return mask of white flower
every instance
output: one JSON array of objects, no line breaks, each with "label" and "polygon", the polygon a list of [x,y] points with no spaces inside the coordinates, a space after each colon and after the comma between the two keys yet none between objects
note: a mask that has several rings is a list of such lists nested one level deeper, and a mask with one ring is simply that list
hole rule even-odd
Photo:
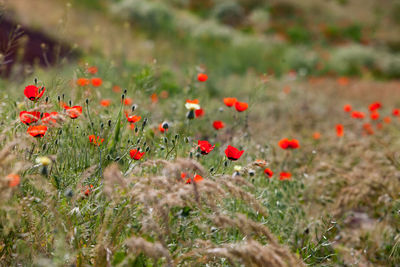
[{"label": "white flower", "polygon": [[192,103],[188,103],[188,101],[185,105],[185,107],[189,110],[198,110],[200,109],[200,105],[198,104]]}]

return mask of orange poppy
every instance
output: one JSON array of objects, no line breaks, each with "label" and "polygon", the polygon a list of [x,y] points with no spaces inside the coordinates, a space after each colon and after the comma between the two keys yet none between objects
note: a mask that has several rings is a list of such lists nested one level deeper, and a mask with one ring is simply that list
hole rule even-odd
[{"label": "orange poppy", "polygon": [[42,119],[43,124],[49,124],[49,123],[53,124],[57,123],[56,117],[58,116],[58,112],[52,112],[50,113],[44,113]]},{"label": "orange poppy", "polygon": [[372,120],[376,120],[379,119],[379,115],[380,116],[378,112],[376,111],[372,111],[370,115],[370,117]]},{"label": "orange poppy", "polygon": [[321,138],[321,134],[318,132],[314,132],[313,135],[313,139],[318,140]]},{"label": "orange poppy", "polygon": [[345,106],[344,104],[343,110],[346,112],[350,112],[352,109],[351,105],[347,104]]},{"label": "orange poppy", "polygon": [[281,172],[280,174],[280,178],[278,179],[283,180],[290,180],[292,175],[291,174],[290,172]]},{"label": "orange poppy", "polygon": [[248,104],[245,102],[241,102],[237,101],[235,104],[235,107],[238,112],[242,112],[248,109]]},{"label": "orange poppy", "polygon": [[342,124],[337,124],[336,127],[336,132],[338,137],[343,137],[344,133],[344,128]]},{"label": "orange poppy", "polygon": [[20,176],[18,174],[12,173],[6,176],[7,181],[8,179],[9,187],[15,187],[19,185],[20,183]]},{"label": "orange poppy", "polygon": [[124,99],[124,105],[128,106],[131,105],[132,105],[133,101],[131,98],[128,97]]},{"label": "orange poppy", "polygon": [[237,99],[236,98],[232,98],[228,97],[229,98],[224,98],[223,101],[226,106],[230,107],[234,106],[237,101]]},{"label": "orange poppy", "polygon": [[135,123],[141,120],[141,116],[134,115],[130,116],[129,117],[126,113],[126,119],[127,117],[128,122],[133,123]]},{"label": "orange poppy", "polygon": [[46,134],[47,130],[47,126],[43,125],[40,125],[36,126],[31,126],[27,129],[27,133],[34,137],[42,137]]},{"label": "orange poppy", "polygon": [[372,126],[370,123],[365,123],[364,125],[363,123],[363,128],[365,133],[369,135],[373,135],[374,133]]},{"label": "orange poppy", "polygon": [[64,109],[65,109],[67,114],[71,119],[75,119],[79,117],[82,113],[82,107],[80,106],[76,106],[70,107],[66,105],[65,104]]},{"label": "orange poppy", "polygon": [[112,88],[113,92],[119,93],[120,91],[121,93],[121,89],[122,90],[120,86],[116,85],[115,84]]},{"label": "orange poppy", "polygon": [[156,93],[154,93],[151,95],[151,99],[152,103],[157,103],[158,101],[158,97]]},{"label": "orange poppy", "polygon": [[96,66],[92,66],[87,68],[87,72],[91,74],[96,74],[98,72],[98,68]]},{"label": "orange poppy", "polygon": [[111,102],[111,100],[109,99],[104,99],[100,101],[100,105],[104,107],[106,107],[110,106]]},{"label": "orange poppy", "polygon": [[384,117],[383,121],[388,124],[391,122],[391,117],[387,116],[388,117]]},{"label": "orange poppy", "polygon": [[90,84],[90,80],[86,78],[79,78],[77,81],[77,85],[80,86],[86,86]]},{"label": "orange poppy", "polygon": [[100,78],[93,78],[92,77],[91,82],[94,87],[98,87],[102,85],[102,79]]},{"label": "orange poppy", "polygon": [[353,111],[351,114],[352,117],[358,119],[363,119],[365,116],[366,115],[362,112],[358,111]]},{"label": "orange poppy", "polygon": [[283,149],[296,149],[300,147],[299,142],[298,140],[294,139],[290,140],[286,138],[285,138],[281,140],[280,140],[278,144]]},{"label": "orange poppy", "polygon": [[89,135],[89,142],[95,145],[99,146],[103,143],[104,139],[105,138],[100,138],[98,135],[97,137],[94,135]]}]

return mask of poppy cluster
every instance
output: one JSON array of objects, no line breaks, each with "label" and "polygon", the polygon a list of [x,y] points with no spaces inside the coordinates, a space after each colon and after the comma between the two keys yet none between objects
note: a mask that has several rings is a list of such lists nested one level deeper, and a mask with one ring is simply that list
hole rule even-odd
[{"label": "poppy cluster", "polygon": [[232,97],[228,97],[223,99],[224,104],[228,107],[232,107],[235,106],[235,108],[238,112],[242,112],[248,109],[248,103],[244,102],[241,102],[237,100],[238,99]]},{"label": "poppy cluster", "polygon": [[290,140],[286,138],[283,139],[278,142],[280,143],[278,143],[281,148],[286,150],[287,149],[296,149],[300,147],[299,141],[295,139]]}]

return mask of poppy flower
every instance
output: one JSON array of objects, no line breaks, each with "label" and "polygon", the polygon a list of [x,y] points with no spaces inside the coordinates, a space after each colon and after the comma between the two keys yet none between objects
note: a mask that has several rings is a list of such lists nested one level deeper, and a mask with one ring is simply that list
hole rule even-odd
[{"label": "poppy flower", "polygon": [[200,109],[199,100],[197,99],[193,100],[186,100],[185,107],[189,110],[196,110]]},{"label": "poppy flower", "polygon": [[259,167],[263,167],[262,168],[266,167],[267,163],[265,160],[261,159],[257,159],[254,163],[253,161],[253,164]]},{"label": "poppy flower", "polygon": [[394,110],[393,108],[392,115],[395,116],[400,116],[400,109],[395,108]]},{"label": "poppy flower", "polygon": [[87,186],[85,192],[84,191],[85,196],[89,196],[93,189],[93,185],[89,185],[91,186]]},{"label": "poppy flower", "polygon": [[8,181],[9,187],[15,187],[19,185],[20,183],[20,176],[18,174],[12,173],[8,175],[7,174],[6,178]]},{"label": "poppy flower", "polygon": [[71,119],[75,119],[79,117],[82,113],[82,107],[80,106],[76,106],[70,107],[66,105],[65,104],[64,108],[66,111],[66,112]]},{"label": "poppy flower", "polygon": [[267,168],[265,169],[264,170],[264,174],[266,174],[270,179],[273,175],[273,173],[271,169]]},{"label": "poppy flower", "polygon": [[90,80],[86,78],[79,78],[77,81],[77,85],[82,87],[85,86],[89,85],[90,84]]},{"label": "poppy flower", "polygon": [[337,124],[336,127],[336,132],[338,137],[342,137],[344,134],[344,128],[342,124]]},{"label": "poppy flower", "polygon": [[94,135],[89,135],[89,142],[95,145],[99,146],[103,143],[104,139],[105,138],[100,138],[98,135],[97,137]]},{"label": "poppy flower", "polygon": [[[193,177],[193,181],[196,183],[200,182],[205,179],[201,176],[197,174]],[[191,178],[187,179],[185,183],[187,184],[191,184],[191,179],[189,179]]]},{"label": "poppy flower", "polygon": [[313,139],[318,140],[321,138],[321,134],[318,132],[314,132],[313,135]]},{"label": "poppy flower", "polygon": [[203,82],[207,81],[208,77],[207,75],[203,73],[199,73],[197,76],[197,78],[199,82]]},{"label": "poppy flower", "polygon": [[214,121],[213,123],[213,127],[217,130],[221,129],[225,127],[224,123],[221,121]]},{"label": "poppy flower", "polygon": [[347,104],[345,106],[344,104],[343,110],[346,112],[350,112],[352,109],[351,105]]},{"label": "poppy flower", "polygon": [[27,129],[27,133],[34,137],[42,137],[46,134],[47,128],[47,126],[43,125],[40,125],[36,126],[31,126]]},{"label": "poppy flower", "polygon": [[237,101],[237,99],[236,98],[232,98],[228,97],[230,98],[224,98],[223,100],[224,104],[228,107],[230,107],[234,106]]},{"label": "poppy flower", "polygon": [[378,112],[377,111],[373,111],[372,113],[371,111],[370,117],[372,120],[376,120],[379,119],[379,115],[380,116]]},{"label": "poppy flower", "polygon": [[133,101],[131,98],[128,97],[124,99],[124,105],[128,106],[132,105]]},{"label": "poppy flower", "polygon": [[112,88],[112,91],[118,93],[122,91],[120,90],[122,90],[120,86],[116,85],[115,84]]},{"label": "poppy flower", "polygon": [[383,121],[388,124],[391,122],[391,117],[388,117],[388,116],[384,118]]},{"label": "poppy flower", "polygon": [[106,107],[110,106],[111,102],[111,100],[109,99],[104,99],[100,101],[100,105],[104,107]]},{"label": "poppy flower", "polygon": [[296,149],[300,147],[298,140],[294,139],[290,140],[286,138],[280,140],[278,144],[283,149]]},{"label": "poppy flower", "polygon": [[227,149],[225,150],[225,154],[229,160],[235,161],[239,159],[242,155],[244,152],[244,150],[240,151],[240,150],[232,146],[228,145]]},{"label": "poppy flower", "polygon": [[358,111],[353,111],[351,115],[353,118],[359,119],[363,119],[365,116],[366,115],[362,112]]},{"label": "poppy flower", "polygon": [[248,109],[248,104],[245,102],[241,102],[237,101],[236,103],[235,101],[235,107],[238,112],[242,112]]},{"label": "poppy flower", "polygon": [[44,113],[42,119],[41,119],[44,125],[45,124],[49,124],[49,123],[53,124],[57,123],[56,118],[58,116],[58,112],[52,112],[50,113]]},{"label": "poppy flower", "polygon": [[140,151],[136,149],[132,149],[131,151],[130,149],[130,157],[135,160],[140,160],[143,156],[146,153],[144,152],[140,152]]},{"label": "poppy flower", "polygon": [[196,110],[195,111],[195,116],[196,118],[201,117],[203,116],[205,112],[204,111],[201,107],[200,109]]},{"label": "poppy flower", "polygon": [[369,135],[373,135],[374,133],[372,126],[370,123],[365,123],[364,125],[363,123],[363,128],[365,133]]},{"label": "poppy flower", "polygon": [[207,141],[198,140],[198,147],[200,148],[201,154],[206,155],[210,153],[215,147],[215,145],[212,145]]},{"label": "poppy flower", "polygon": [[126,113],[126,117],[128,121],[128,122],[132,123],[136,123],[136,122],[140,121],[141,117],[141,116],[134,115],[130,116],[129,117]]},{"label": "poppy flower", "polygon": [[291,174],[290,172],[281,172],[280,174],[280,178],[278,179],[283,180],[290,180],[292,175]]},{"label": "poppy flower", "polygon": [[30,124],[38,121],[40,117],[40,112],[36,111],[31,112],[27,111],[21,111],[20,114],[20,121],[25,124],[28,125]]},{"label": "poppy flower", "polygon": [[159,126],[159,131],[162,133],[166,132],[168,129],[169,128],[164,128],[163,125],[163,123],[160,123]]},{"label": "poppy flower", "polygon": [[381,103],[379,102],[375,102],[371,104],[370,103],[369,109],[371,112],[376,110],[380,108],[381,108]]},{"label": "poppy flower", "polygon": [[158,97],[156,93],[154,93],[150,96],[152,103],[157,103],[158,101]]},{"label": "poppy flower", "polygon": [[91,74],[96,74],[98,72],[98,68],[96,66],[92,66],[87,68],[87,72]]},{"label": "poppy flower", "polygon": [[45,91],[45,89],[44,87],[38,88],[37,86],[33,85],[27,85],[24,90],[24,94],[29,100],[34,101],[35,101],[42,97]]},{"label": "poppy flower", "polygon": [[92,77],[91,82],[94,87],[98,87],[102,85],[102,79],[100,78],[93,78]]}]

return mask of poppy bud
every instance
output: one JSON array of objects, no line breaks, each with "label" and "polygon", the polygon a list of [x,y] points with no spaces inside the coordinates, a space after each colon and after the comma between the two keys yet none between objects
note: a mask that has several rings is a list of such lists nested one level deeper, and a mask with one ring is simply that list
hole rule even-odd
[{"label": "poppy bud", "polygon": [[184,138],[185,143],[189,143],[189,138],[187,137]]},{"label": "poppy bud", "polygon": [[219,109],[219,112],[223,112],[224,110],[221,106]]},{"label": "poppy bud", "polygon": [[255,171],[251,169],[251,170],[248,171],[248,172],[250,176],[254,176],[255,175]]},{"label": "poppy bud", "polygon": [[228,161],[224,161],[224,166],[227,167],[228,165]]},{"label": "poppy bud", "polygon": [[42,149],[43,150],[47,149],[46,148],[46,144],[47,143],[43,144]]},{"label": "poppy bud", "polygon": [[190,151],[189,156],[192,160],[193,156],[193,153],[191,152]]},{"label": "poppy bud", "polygon": [[108,154],[106,158],[108,158],[106,159],[110,161],[111,160],[111,156]]},{"label": "poppy bud", "polygon": [[71,198],[73,196],[73,192],[72,189],[66,189],[65,193],[64,194],[65,196]]},{"label": "poppy bud", "polygon": [[47,96],[46,95],[45,102],[48,103],[49,97]]},{"label": "poppy bud", "polygon": [[73,101],[69,100],[69,106],[72,106],[72,102]]},{"label": "poppy bud", "polygon": [[144,142],[143,144],[144,148],[147,144],[147,142]]},{"label": "poppy bud", "polygon": [[148,147],[150,146],[146,147],[146,152],[149,152],[150,151],[150,147]]},{"label": "poppy bud", "polygon": [[62,100],[66,99],[65,98],[65,94],[62,94]]},{"label": "poppy bud", "polygon": [[165,148],[164,146],[161,146],[160,149],[161,150],[163,151]]},{"label": "poppy bud", "polygon": [[108,121],[108,126],[111,127],[111,120]]},{"label": "poppy bud", "polygon": [[119,161],[120,159],[120,157],[116,157],[114,161]]},{"label": "poppy bud", "polygon": [[55,142],[56,145],[58,145],[58,138]]},{"label": "poppy bud", "polygon": [[179,135],[177,133],[174,138],[175,138],[176,141],[179,137]]},{"label": "poppy bud", "polygon": [[58,132],[59,135],[61,135],[63,131],[62,130],[61,128]]},{"label": "poppy bud", "polygon": [[209,171],[211,174],[214,170],[214,167],[211,167]]},{"label": "poppy bud", "polygon": [[163,126],[161,127],[166,130],[170,127],[169,126],[168,122],[164,121],[166,122],[163,122],[161,126]]},{"label": "poppy bud", "polygon": [[34,84],[37,85],[38,81],[38,80],[35,76],[34,80]]},{"label": "poppy bud", "polygon": [[59,103],[61,101],[61,97],[59,96],[57,98]]},{"label": "poppy bud", "polygon": [[139,129],[136,127],[135,128],[135,133],[137,133]]},{"label": "poppy bud", "polygon": [[201,154],[200,153],[196,153],[195,155],[197,159],[199,159]]},{"label": "poppy bud", "polygon": [[125,89],[123,93],[124,94],[126,95],[127,94],[127,90]]},{"label": "poppy bud", "polygon": [[101,123],[100,126],[102,130],[104,127],[104,123]]},{"label": "poppy bud", "polygon": [[176,140],[174,139],[173,138],[172,143],[175,145]]},{"label": "poppy bud", "polygon": [[123,101],[125,98],[125,94],[124,95],[123,93],[121,97]]},{"label": "poppy bud", "polygon": [[163,140],[166,145],[168,143],[168,139],[165,137],[164,136]]},{"label": "poppy bud", "polygon": [[136,143],[137,146],[141,141],[141,139],[139,138]]},{"label": "poppy bud", "polygon": [[133,113],[135,111],[136,107],[136,105],[132,105],[131,109]]},{"label": "poppy bud", "polygon": [[89,99],[87,97],[85,101],[88,106],[89,103]]},{"label": "poppy bud", "polygon": [[131,139],[128,139],[127,143],[130,144],[132,142]]},{"label": "poppy bud", "polygon": [[143,121],[142,126],[142,130],[141,128],[142,132],[145,126],[146,126],[147,122],[148,119],[146,117]]},{"label": "poppy bud", "polygon": [[186,116],[189,120],[190,118],[190,120],[195,118],[195,114],[194,110],[189,110]]}]

